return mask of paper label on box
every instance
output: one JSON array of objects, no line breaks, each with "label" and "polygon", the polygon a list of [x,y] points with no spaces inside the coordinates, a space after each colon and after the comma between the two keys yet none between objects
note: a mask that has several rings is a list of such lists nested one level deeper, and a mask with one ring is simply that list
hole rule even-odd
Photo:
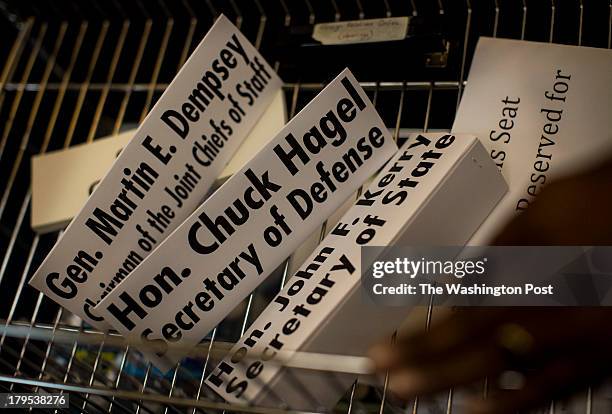
[{"label": "paper label on box", "polygon": [[405,16],[403,17],[395,17],[372,19],[348,21],[328,23],[319,23],[314,26],[312,38],[325,45],[334,45],[358,43],[366,43],[403,40],[407,34],[410,17]]},{"label": "paper label on box", "polygon": [[[446,181],[448,176],[463,181],[462,194],[456,202],[469,206],[479,204],[478,220],[469,219],[470,223],[461,232],[447,227],[450,238],[438,237],[438,243],[454,238],[455,242],[465,241],[506,190],[505,183],[487,156],[484,149],[475,137],[426,134],[405,143],[363,194],[341,219],[248,330],[206,380],[207,384],[227,401],[233,403],[257,403],[261,393],[272,393],[275,377],[283,368],[276,354],[281,354],[283,359],[290,358],[291,351],[303,351],[303,347],[324,324],[338,312],[345,312],[342,306],[352,292],[359,288],[361,275],[361,248],[365,246],[382,246],[408,242],[430,242],[432,237],[421,230],[418,215],[430,208],[441,211],[440,204],[449,205],[442,193],[445,185],[453,186],[455,182]],[[484,183],[486,188],[483,200],[463,190],[470,185],[480,185]],[[317,407],[296,407],[288,395],[278,395],[279,403],[295,409],[317,409]],[[438,232],[435,221],[425,220],[432,234]],[[353,352],[356,345],[352,344],[337,352]],[[440,197],[432,208],[428,203],[435,194]],[[342,338],[337,337],[328,341],[341,342]],[[462,169],[457,166],[463,159]],[[358,344],[364,349],[368,344]],[[327,332],[330,337],[335,333]]]},{"label": "paper label on box", "polygon": [[92,308],[141,262],[166,237],[196,208],[237,148],[281,87],[282,82],[257,51],[228,19],[221,15],[158,101],[87,202],[31,279],[30,284],[75,314],[98,328],[110,327]]},{"label": "paper label on box", "polygon": [[[78,213],[125,146],[136,133],[136,128],[114,136],[97,139],[93,142],[43,154],[32,157],[32,195],[31,224],[33,229],[39,233],[46,233],[64,228]],[[217,178],[218,182],[226,179],[237,171],[253,157],[258,150],[267,144],[284,125],[286,121],[284,94],[282,90],[275,92],[274,98]]]},{"label": "paper label on box", "polygon": [[182,346],[180,350],[170,348],[148,356],[159,368],[169,369],[185,352],[185,348],[195,345],[300,245],[303,240],[313,231],[378,168],[391,157],[397,148],[379,115],[351,73],[347,68],[280,131],[278,135],[239,172],[233,176],[199,208],[144,262],[97,306],[96,311],[103,313],[110,323],[128,339],[152,341],[162,344]]},{"label": "paper label on box", "polygon": [[612,118],[609,111],[612,106],[612,50],[501,39],[481,38],[476,49],[467,82],[452,130],[456,133],[472,133],[479,136],[508,183],[511,189],[469,243],[475,245],[486,245],[507,222],[529,206],[546,185],[554,178],[595,165],[612,152]]}]

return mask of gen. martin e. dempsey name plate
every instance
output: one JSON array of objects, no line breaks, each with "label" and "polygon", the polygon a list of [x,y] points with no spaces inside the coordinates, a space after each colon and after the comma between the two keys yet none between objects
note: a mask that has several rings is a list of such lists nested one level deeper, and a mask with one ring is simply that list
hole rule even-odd
[{"label": "gen. martin e. dempsey name plate", "polygon": [[259,53],[227,18],[221,16],[198,46],[140,126],[128,145],[124,148],[114,164],[32,278],[30,284],[64,307],[98,328],[109,328],[102,316],[94,310],[95,305],[125,277],[196,208],[235,151],[281,87],[281,81]]}]

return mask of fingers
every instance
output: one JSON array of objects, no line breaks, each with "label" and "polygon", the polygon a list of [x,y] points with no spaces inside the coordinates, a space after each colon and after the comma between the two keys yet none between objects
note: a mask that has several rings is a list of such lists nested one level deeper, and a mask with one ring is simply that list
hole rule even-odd
[{"label": "fingers", "polygon": [[[430,332],[423,332],[409,338],[398,340],[396,344],[384,344],[371,348],[370,356],[381,371],[403,365],[421,364],[430,361],[436,361],[447,358],[475,347],[479,347],[484,343],[496,343],[503,346],[504,328],[508,326],[519,327],[529,338],[530,345],[529,354],[523,357],[531,359],[552,358],[555,353],[571,352],[577,346],[584,344],[585,339],[589,340],[596,337],[598,341],[589,341],[594,348],[600,342],[604,345],[612,345],[612,324],[605,321],[612,321],[611,312],[601,310],[552,308],[542,309],[513,309],[501,308],[493,309],[481,308],[479,309],[461,310],[451,317],[431,327]],[[561,328],[557,322],[564,321]]]},{"label": "fingers", "polygon": [[417,364],[391,371],[389,375],[389,390],[396,395],[405,399],[409,399],[424,394],[432,393],[460,385],[471,383],[486,376],[497,374],[503,370],[506,365],[504,358],[497,347],[485,345],[478,348],[473,348],[449,358],[440,361]]},{"label": "fingers", "polygon": [[558,359],[550,363],[543,368],[528,375],[523,387],[519,390],[513,391],[503,391],[492,396],[488,399],[476,402],[471,405],[469,412],[476,414],[510,414],[537,407],[564,396],[585,386],[602,375],[602,370],[593,366],[592,361],[584,358],[575,357]]},{"label": "fingers", "polygon": [[460,310],[454,315],[432,326],[428,332],[423,332],[408,338],[398,340],[395,344],[382,344],[372,347],[369,354],[379,370],[391,369],[400,365],[409,365],[442,359],[451,354],[456,354],[459,348],[469,347],[477,344],[490,332],[490,328],[498,323],[504,311],[502,308],[494,309],[479,308],[479,309]]}]

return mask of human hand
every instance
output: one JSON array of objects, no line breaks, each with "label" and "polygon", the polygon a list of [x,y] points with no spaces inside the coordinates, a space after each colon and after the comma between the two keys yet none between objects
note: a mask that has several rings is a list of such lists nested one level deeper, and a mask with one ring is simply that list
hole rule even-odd
[{"label": "human hand", "polygon": [[[516,371],[525,379],[523,385],[517,390],[492,390],[487,400],[475,400],[470,407],[470,413],[510,413],[540,405],[609,376],[612,371],[612,308],[520,308],[464,308],[456,310],[452,316],[432,326],[429,330],[398,341],[394,344],[383,344],[373,347],[370,354],[380,372],[389,372],[389,390],[401,397],[408,398],[474,382],[487,377],[493,380],[505,372]],[[496,245],[612,245],[612,163],[607,163],[591,171],[551,183],[528,209],[508,224],[495,240]]]}]

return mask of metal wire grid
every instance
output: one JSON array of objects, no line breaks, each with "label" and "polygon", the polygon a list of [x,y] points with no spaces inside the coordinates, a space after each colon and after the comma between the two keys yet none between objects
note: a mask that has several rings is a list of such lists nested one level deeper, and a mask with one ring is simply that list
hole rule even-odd
[{"label": "metal wire grid", "polygon": [[[58,20],[49,19],[45,8],[35,9],[28,18],[12,15],[12,5],[0,2],[0,9],[14,25],[0,45],[3,60],[0,75],[0,276],[0,316],[6,326],[24,326],[49,330],[51,341],[0,336],[0,391],[63,391],[71,393],[71,412],[169,412],[224,411],[238,408],[215,402],[202,382],[212,366],[209,352],[194,369],[192,361],[180,362],[170,376],[164,377],[127,347],[119,349],[105,345],[109,335],[83,326],[57,305],[25,284],[61,233],[40,236],[31,231],[28,220],[31,198],[28,163],[31,155],[90,141],[141,121],[219,12],[229,15],[259,49],[272,25],[386,16],[435,14],[450,16],[449,31],[456,36],[456,63],[443,79],[429,81],[375,82],[362,83],[396,138],[408,130],[449,130],[463,87],[475,43],[479,34],[611,48],[612,30],[612,0],[539,2],[522,0],[442,1],[433,2],[384,0],[376,3],[363,0],[294,1],[284,0],[229,1],[173,2],[158,0],[153,6],[136,1],[128,5],[112,2],[112,7],[85,11],[64,0],[57,3]],[[416,399],[407,406],[392,401],[386,392],[386,379],[381,389],[373,390],[357,380],[335,411],[354,412],[454,412],[455,394],[451,389],[437,409]],[[207,337],[210,346],[217,341],[236,341],[286,280],[292,265],[291,258]],[[291,82],[284,86],[290,118],[322,88],[323,84]],[[53,341],[57,332],[71,332],[99,337],[99,345],[94,346],[76,341],[69,346]],[[584,395],[581,413],[597,413],[591,389]],[[428,327],[435,312],[431,305],[422,322]],[[240,407],[239,411],[276,411],[254,407]],[[557,404],[551,403],[549,413],[561,412]],[[487,396],[488,384],[482,384],[483,397]],[[389,56],[390,64],[401,56]]]}]

